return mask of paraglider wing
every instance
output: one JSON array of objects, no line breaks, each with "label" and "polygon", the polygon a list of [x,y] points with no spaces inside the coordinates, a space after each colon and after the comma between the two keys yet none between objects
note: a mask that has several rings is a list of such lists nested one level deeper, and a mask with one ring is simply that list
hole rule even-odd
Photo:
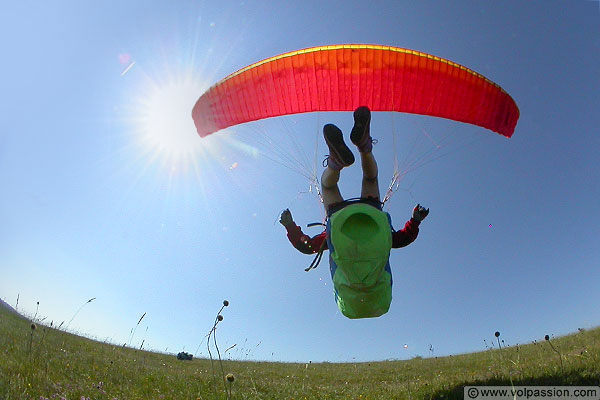
[{"label": "paraglider wing", "polygon": [[394,111],[420,114],[446,118],[480,126],[509,137],[513,134],[519,115],[519,110],[514,100],[499,86],[483,76],[465,67],[447,60],[424,53],[406,49],[385,46],[367,45],[338,45],[311,48],[287,53],[258,62],[233,73],[213,86],[199,98],[191,112],[199,135],[203,137],[222,129],[239,124],[265,118],[297,113],[320,111],[351,111],[360,106],[367,105],[374,111]]}]

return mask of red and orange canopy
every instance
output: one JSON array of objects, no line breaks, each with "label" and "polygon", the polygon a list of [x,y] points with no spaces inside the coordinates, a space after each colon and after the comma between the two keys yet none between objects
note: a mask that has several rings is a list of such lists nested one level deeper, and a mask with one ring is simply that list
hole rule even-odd
[{"label": "red and orange canopy", "polygon": [[424,53],[395,47],[371,45],[337,45],[311,48],[287,53],[258,62],[233,73],[213,86],[199,98],[191,112],[199,135],[203,137],[222,129],[239,124],[265,118],[297,113],[320,111],[352,111],[357,107],[366,105],[373,111],[393,111],[436,116],[477,125],[509,137],[513,134],[519,115],[519,110],[512,97],[499,86],[483,76],[456,63]]}]

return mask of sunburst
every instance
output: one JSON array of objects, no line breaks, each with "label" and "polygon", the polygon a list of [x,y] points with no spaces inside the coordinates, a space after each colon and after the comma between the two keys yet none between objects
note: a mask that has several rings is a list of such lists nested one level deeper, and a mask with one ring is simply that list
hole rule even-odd
[{"label": "sunburst", "polygon": [[169,75],[168,79],[164,81],[148,79],[144,89],[136,99],[133,118],[136,142],[152,160],[156,160],[171,170],[189,169],[207,149],[210,141],[203,141],[196,132],[191,115],[191,110],[199,95],[206,89],[206,85],[190,73],[179,75]]}]

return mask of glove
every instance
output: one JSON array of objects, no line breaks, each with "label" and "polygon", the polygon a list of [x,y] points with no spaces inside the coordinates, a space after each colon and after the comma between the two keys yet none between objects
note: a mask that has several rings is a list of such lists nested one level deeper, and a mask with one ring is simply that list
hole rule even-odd
[{"label": "glove", "polygon": [[425,209],[424,207],[419,204],[417,204],[413,210],[413,213],[412,218],[417,221],[420,222],[426,218],[429,213],[429,209]]},{"label": "glove", "polygon": [[294,224],[294,222],[290,211],[288,210],[290,209],[285,209],[281,214],[279,222],[285,227],[287,227]]}]

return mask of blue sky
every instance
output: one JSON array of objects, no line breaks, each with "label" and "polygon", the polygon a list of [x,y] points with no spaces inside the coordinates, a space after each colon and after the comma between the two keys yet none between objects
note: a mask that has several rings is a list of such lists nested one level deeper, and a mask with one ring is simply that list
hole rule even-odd
[{"label": "blue sky", "polygon": [[[600,25],[598,1],[536,1],[304,2],[300,9],[287,2],[218,2],[166,1],[14,3],[2,8],[0,38],[3,54],[0,107],[0,298],[32,316],[39,300],[39,314],[56,324],[67,322],[88,299],[95,297],[73,320],[68,329],[102,340],[125,344],[141,315],[147,312],[130,344],[168,352],[184,350],[207,356],[204,339],[224,298],[230,301],[217,337],[222,350],[236,344],[227,358],[296,361],[356,361],[450,354],[482,350],[498,330],[509,345],[597,326],[600,319],[599,183]],[[303,172],[320,174],[325,148],[319,132],[323,124],[333,121],[347,133],[352,124],[351,113],[319,113],[255,122],[201,139],[195,135],[190,114],[194,101],[212,84],[241,67],[278,54],[307,47],[344,43],[369,43],[409,48],[447,58],[481,73],[507,90],[520,106],[521,117],[511,140],[476,127],[440,119],[410,115],[375,113],[372,124],[383,191],[389,182],[397,159],[401,169],[418,160],[385,207],[400,229],[417,202],[432,209],[416,242],[391,254],[395,296],[389,313],[380,318],[354,321],[343,318],[335,305],[326,261],[310,274],[303,271],[313,258],[298,253],[288,242],[277,218],[288,206],[300,225],[321,220],[322,211]],[[340,187],[347,198],[358,195],[360,166],[344,169]],[[307,161],[301,166],[281,160],[299,152]]]}]

